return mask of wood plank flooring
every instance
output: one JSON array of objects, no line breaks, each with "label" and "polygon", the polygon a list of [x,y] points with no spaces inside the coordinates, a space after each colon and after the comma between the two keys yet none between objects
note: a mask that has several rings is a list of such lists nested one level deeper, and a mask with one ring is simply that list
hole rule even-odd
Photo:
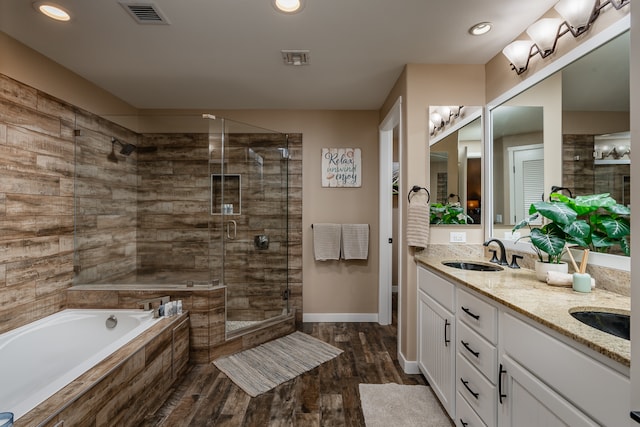
[{"label": "wood plank flooring", "polygon": [[422,375],[408,375],[403,372],[396,359],[396,325],[382,326],[372,323],[303,323],[302,331],[344,350],[338,357],[262,395],[252,398],[234,384],[212,364],[192,365],[182,381],[176,384],[171,394],[162,406],[147,416],[143,426],[191,426],[195,427],[212,426],[364,426],[364,420],[360,404],[359,383],[372,383],[427,384]]}]

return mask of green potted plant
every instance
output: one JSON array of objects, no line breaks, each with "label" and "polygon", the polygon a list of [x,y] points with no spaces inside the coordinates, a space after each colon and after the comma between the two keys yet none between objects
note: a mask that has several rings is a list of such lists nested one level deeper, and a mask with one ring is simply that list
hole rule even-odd
[{"label": "green potted plant", "polygon": [[[560,264],[562,257],[567,245],[574,245],[597,252],[609,252],[615,248],[628,257],[630,253],[630,208],[619,204],[607,193],[573,197],[568,197],[560,193],[552,193],[548,202],[542,201],[533,203],[529,210],[529,216],[514,226],[513,232],[525,226],[530,227],[530,234],[522,238],[529,238],[540,263]],[[532,227],[533,223],[539,220],[541,216],[547,219],[541,227]]]},{"label": "green potted plant", "polygon": [[430,224],[464,224],[473,223],[473,219],[465,213],[463,208],[461,206],[457,201],[456,203],[448,203],[444,204],[440,203],[432,203],[430,206]]}]

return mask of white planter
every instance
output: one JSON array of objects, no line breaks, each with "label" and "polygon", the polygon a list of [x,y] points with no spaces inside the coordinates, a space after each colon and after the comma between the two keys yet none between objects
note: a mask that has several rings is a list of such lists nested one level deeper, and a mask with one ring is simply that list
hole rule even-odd
[{"label": "white planter", "polygon": [[559,264],[553,263],[546,263],[535,260],[535,270],[536,278],[542,282],[546,282],[547,271],[553,271],[563,273],[568,273],[568,264],[564,262],[558,263]]}]

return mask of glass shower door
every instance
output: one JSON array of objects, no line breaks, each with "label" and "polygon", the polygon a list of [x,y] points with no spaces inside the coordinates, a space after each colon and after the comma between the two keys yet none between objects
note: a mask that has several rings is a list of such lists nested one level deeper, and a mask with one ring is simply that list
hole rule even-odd
[{"label": "glass shower door", "polygon": [[[288,161],[289,157],[286,135],[225,119],[208,118],[212,123],[210,139],[210,161],[212,220],[212,268],[227,288],[227,332],[245,328],[288,313]],[[221,254],[220,259],[214,259],[216,254]]]}]

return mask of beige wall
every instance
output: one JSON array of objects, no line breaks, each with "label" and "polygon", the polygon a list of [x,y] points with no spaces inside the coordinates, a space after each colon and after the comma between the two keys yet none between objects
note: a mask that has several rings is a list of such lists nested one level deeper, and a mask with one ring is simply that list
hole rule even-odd
[{"label": "beige wall", "polygon": [[[427,162],[429,155],[427,131],[428,127],[428,110],[430,105],[485,105],[484,88],[484,65],[442,65],[408,64],[381,109],[381,119],[385,116],[399,95],[403,95],[403,137],[401,142],[400,173],[401,181],[399,202],[402,223],[406,223],[407,189],[414,185],[425,186],[429,184],[429,173]],[[406,361],[416,360],[416,264],[414,260],[414,248],[400,248],[401,265],[399,302],[401,309],[399,320],[399,352]]]}]

